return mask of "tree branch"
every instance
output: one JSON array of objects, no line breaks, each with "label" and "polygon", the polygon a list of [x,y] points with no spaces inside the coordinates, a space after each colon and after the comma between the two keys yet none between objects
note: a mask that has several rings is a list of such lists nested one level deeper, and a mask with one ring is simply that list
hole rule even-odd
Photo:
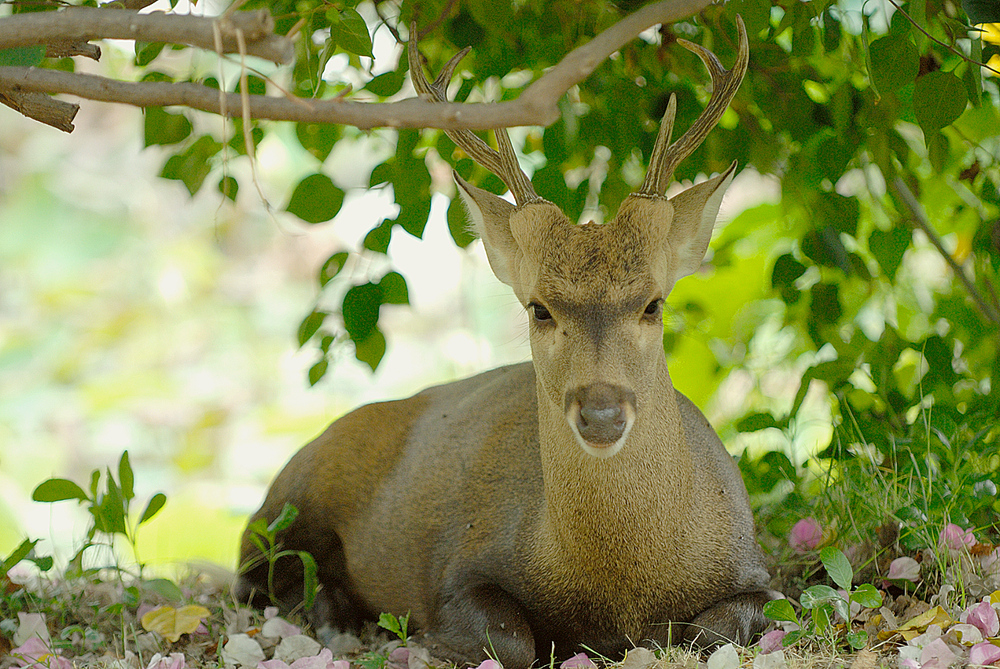
[{"label": "tree branch", "polygon": [[159,13],[141,14],[129,11],[75,7],[55,12],[37,12],[18,14],[0,19],[0,49],[33,45],[74,42],[86,42],[99,39],[120,39],[181,44],[214,51],[216,48],[214,30],[220,31],[223,53],[239,53],[236,32],[243,32],[248,54],[279,63],[291,63],[294,59],[294,47],[290,39],[273,34],[274,22],[268,10],[241,12],[219,18]]},{"label": "tree branch", "polygon": [[947,251],[944,247],[941,239],[931,227],[922,206],[901,178],[897,177],[893,180],[893,189],[908,211],[913,222],[918,228],[922,230],[940,254],[952,269],[986,319],[991,322],[994,327],[1000,327],[1000,315],[984,298],[978,289],[962,268]]},{"label": "tree branch", "polygon": [[[662,0],[628,16],[572,52],[524,91],[517,100],[499,103],[435,103],[414,98],[393,103],[367,103],[332,99],[318,100],[270,96],[248,96],[242,101],[238,94],[220,95],[219,91],[193,83],[123,82],[104,77],[36,68],[0,67],[0,89],[69,94],[82,98],[141,106],[185,106],[227,116],[239,116],[245,103],[251,117],[260,119],[336,123],[366,129],[376,127],[435,128],[451,130],[466,129],[487,129],[533,125],[549,125],[559,118],[558,102],[568,89],[584,80],[606,58],[644,30],[656,24],[673,22],[701,11],[711,0]],[[119,14],[125,19],[106,19],[119,31],[112,35],[103,15],[114,17],[118,12],[77,8],[56,13],[22,14],[0,20],[0,48],[62,40],[79,40],[112,37],[188,44],[214,50],[211,28],[217,19],[188,16]],[[49,32],[41,34],[41,21],[32,28],[7,24],[15,18],[52,15],[78,16],[100,21],[85,28],[64,18],[52,22]],[[271,17],[262,12],[240,12],[218,23],[227,29],[226,51],[239,52],[232,23],[240,16],[265,14],[269,26]],[[249,36],[258,34],[246,29],[248,54],[256,56]],[[288,40],[269,34],[264,39]]]}]

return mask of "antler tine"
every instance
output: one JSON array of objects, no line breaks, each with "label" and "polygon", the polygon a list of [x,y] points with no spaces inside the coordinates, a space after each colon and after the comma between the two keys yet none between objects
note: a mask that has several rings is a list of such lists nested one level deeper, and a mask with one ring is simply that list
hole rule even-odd
[{"label": "antler tine", "polygon": [[668,146],[671,127],[666,134],[666,140],[661,142],[664,138],[663,125],[673,126],[673,111],[670,103],[651,156],[649,169],[638,194],[652,196],[662,196],[677,165],[697,148],[716,124],[730,103],[741,83],[747,69],[749,58],[749,47],[745,26],[738,14],[736,18],[739,36],[736,60],[731,70],[726,71],[715,55],[703,47],[682,39],[677,40],[684,47],[698,55],[709,71],[713,82],[713,90],[709,103],[692,125],[674,144]]},{"label": "antler tine", "polygon": [[[499,151],[494,150],[470,130],[446,130],[446,135],[477,162],[501,178],[511,191],[518,206],[541,199],[535,192],[529,180],[519,166],[506,130],[499,128],[495,130]],[[447,102],[446,89],[458,64],[472,48],[466,47],[450,59],[432,84],[428,82],[424,74],[421,59],[415,38],[411,38],[408,45],[409,66],[411,77],[414,87],[421,96],[432,101]],[[417,35],[415,25],[411,24],[410,36]]]},{"label": "antler tine", "polygon": [[676,114],[676,96],[671,94],[663,117],[661,121],[657,138],[650,156],[649,164],[644,182],[638,192],[647,195],[662,195],[666,187],[659,191],[659,175],[664,174],[666,170],[665,161],[668,153]]}]

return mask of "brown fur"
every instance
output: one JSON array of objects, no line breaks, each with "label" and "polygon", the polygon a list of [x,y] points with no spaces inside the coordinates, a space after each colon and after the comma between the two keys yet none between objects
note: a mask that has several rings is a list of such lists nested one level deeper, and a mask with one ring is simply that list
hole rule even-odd
[{"label": "brown fur", "polygon": [[[580,643],[612,657],[647,638],[663,643],[682,637],[710,644],[727,638],[746,643],[767,625],[760,607],[775,594],[769,590],[746,493],[735,464],[699,410],[672,387],[662,349],[662,319],[656,307],[678,279],[698,268],[731,170],[672,199],[636,196],[626,201],[615,220],[605,225],[574,226],[550,203],[539,201],[518,208],[458,180],[495,270],[533,314],[539,304],[551,318],[529,319],[534,363],[501,368],[459,382],[430,388],[408,399],[362,407],[336,422],[294,457],[277,478],[256,517],[274,518],[288,501],[301,513],[283,538],[285,548],[310,551],[318,563],[324,595],[313,616],[336,628],[348,628],[383,611],[410,615],[436,653],[457,661],[478,662],[490,651],[509,669],[523,669],[539,658],[576,652]],[[623,398],[591,407],[588,416],[614,415],[593,434],[623,434],[614,447],[584,442],[573,426],[591,396]],[[294,559],[281,562],[276,589],[290,606],[301,596],[301,571]],[[237,595],[266,588],[266,571],[259,566],[242,577]],[[257,551],[245,537],[242,552],[245,561]]]}]

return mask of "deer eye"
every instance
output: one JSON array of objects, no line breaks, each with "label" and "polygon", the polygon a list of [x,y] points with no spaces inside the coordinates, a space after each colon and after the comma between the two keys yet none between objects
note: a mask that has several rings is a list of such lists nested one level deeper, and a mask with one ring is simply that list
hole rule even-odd
[{"label": "deer eye", "polygon": [[657,299],[650,302],[645,308],[644,313],[647,316],[654,317],[658,317],[662,313],[663,301],[662,299]]},{"label": "deer eye", "polygon": [[533,318],[537,321],[542,322],[551,321],[552,317],[547,308],[537,303],[531,302],[528,306],[532,313]]}]

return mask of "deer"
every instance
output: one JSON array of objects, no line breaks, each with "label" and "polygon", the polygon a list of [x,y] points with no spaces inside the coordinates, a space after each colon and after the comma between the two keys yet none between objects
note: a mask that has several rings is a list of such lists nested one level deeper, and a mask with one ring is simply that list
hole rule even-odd
[{"label": "deer", "polygon": [[[492,657],[507,669],[522,669],[587,648],[613,658],[638,643],[747,644],[767,627],[762,605],[782,595],[771,590],[745,487],[734,461],[701,411],[672,385],[662,342],[664,301],[676,281],[700,269],[726,191],[737,165],[668,199],[664,194],[676,166],[696,149],[729,105],[748,67],[748,41],[741,19],[736,63],[728,71],[706,48],[680,39],[681,44],[698,55],[710,72],[714,89],[704,111],[676,142],[671,142],[677,100],[670,96],[641,187],[623,201],[613,221],[577,224],[539,195],[519,165],[507,131],[496,129],[496,150],[469,130],[447,132],[458,147],[505,182],[515,203],[454,177],[496,278],[510,287],[527,312],[531,360],[424,390],[410,398],[365,405],[341,417],[295,455],[277,476],[253,519],[274,520],[287,503],[298,509],[297,519],[282,535],[283,549],[308,551],[315,558],[320,589],[309,616],[320,632],[352,630],[383,612],[407,615],[431,654],[463,665]],[[241,563],[253,566],[240,575],[233,592],[242,600],[268,590],[268,570],[247,530],[241,546]],[[408,51],[413,85],[426,100],[446,101],[446,87],[466,49],[452,58],[432,84],[425,78],[415,38]],[[303,569],[296,559],[278,560],[270,582],[279,599],[291,608],[303,600]]]}]

